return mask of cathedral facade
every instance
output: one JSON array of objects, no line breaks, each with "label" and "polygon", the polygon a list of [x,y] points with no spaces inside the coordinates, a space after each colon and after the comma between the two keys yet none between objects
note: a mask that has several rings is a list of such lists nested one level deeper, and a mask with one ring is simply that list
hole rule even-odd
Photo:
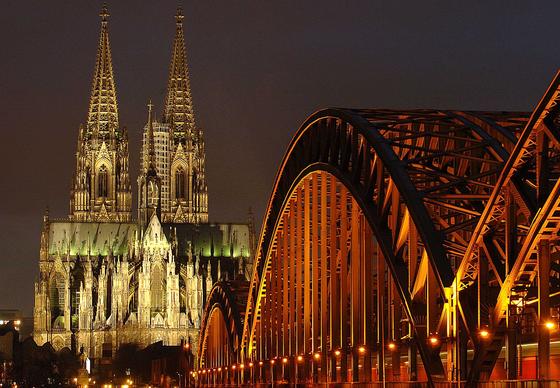
[{"label": "cathedral facade", "polygon": [[91,359],[111,358],[122,343],[136,343],[142,347],[160,341],[167,345],[178,345],[183,340],[192,342],[192,349],[197,349],[198,331],[206,297],[215,281],[241,277],[249,278],[255,239],[252,223],[210,223],[208,219],[208,199],[205,172],[205,150],[202,130],[196,126],[185,50],[182,13],[178,10],[164,110],[160,120],[156,120],[150,101],[140,155],[141,169],[138,179],[138,199],[137,220],[132,219],[132,181],[129,174],[128,131],[120,126],[108,28],[108,11],[104,8],[101,13],[101,29],[86,125],[79,126],[74,179],[72,183],[69,217],[55,220],[47,212],[43,219],[39,262],[40,276],[35,284],[34,339],[40,345],[48,341],[58,350],[64,347],[83,350]]}]

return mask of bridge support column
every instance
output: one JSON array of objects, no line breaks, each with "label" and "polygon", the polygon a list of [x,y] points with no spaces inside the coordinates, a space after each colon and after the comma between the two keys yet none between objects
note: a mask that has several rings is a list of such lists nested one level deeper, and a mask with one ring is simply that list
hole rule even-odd
[{"label": "bridge support column", "polygon": [[364,381],[368,383],[372,381],[372,355],[371,348],[367,348],[365,353],[363,357],[363,365],[364,377]]},{"label": "bridge support column", "polygon": [[516,333],[518,328],[514,319],[511,315],[512,311],[515,307],[510,306],[507,317],[507,330],[506,349],[507,371],[507,379],[512,380],[517,379],[518,375],[517,361],[517,337]]},{"label": "bridge support column", "polygon": [[300,361],[298,359],[298,355],[294,356],[294,357],[292,361],[292,368],[290,378],[290,383],[298,385],[299,381],[299,375],[298,377],[299,369],[299,365]]},{"label": "bridge support column", "polygon": [[539,379],[548,379],[550,367],[550,332],[546,325],[550,317],[550,299],[549,295],[550,289],[550,242],[547,240],[540,240],[538,247],[538,294],[539,298],[538,309],[539,316],[538,331],[538,375]]},{"label": "bridge support column", "polygon": [[417,381],[418,377],[417,362],[417,352],[416,339],[413,335],[409,343],[408,352],[408,377],[409,381]]},{"label": "bridge support column", "polygon": [[400,369],[401,365],[400,348],[400,344],[396,344],[394,348],[391,352],[391,360],[392,380],[395,381],[400,381]]},{"label": "bridge support column", "polygon": [[379,246],[378,245],[377,264],[377,331],[377,339],[378,343],[377,362],[378,377],[379,381],[383,381],[385,378],[385,348],[386,344],[385,339],[385,306],[384,302],[385,284],[385,266],[384,257]]},{"label": "bridge support column", "polygon": [[335,382],[338,382],[337,376],[338,378],[337,371],[337,358],[335,354],[331,354],[330,357],[330,382],[337,383]]},{"label": "bridge support column", "polygon": [[349,194],[345,186],[341,186],[339,199],[340,203],[340,214],[338,214],[341,221],[340,239],[339,243],[340,249],[340,294],[338,295],[340,302],[340,322],[341,368],[341,382],[348,382],[348,356],[349,352],[348,345],[348,338],[351,333],[349,332],[351,323],[348,316],[349,302],[348,266],[344,258],[348,258],[348,231],[349,227],[348,223],[350,216],[348,212],[348,202]]},{"label": "bridge support column", "polygon": [[459,360],[458,361],[459,371],[458,376],[461,381],[466,381],[467,377],[467,346],[468,340],[465,329],[459,333],[459,342],[458,356]]},{"label": "bridge support column", "polygon": [[360,380],[359,359],[359,355],[355,346],[354,346],[351,353],[352,357],[352,381],[355,382],[359,382]]}]

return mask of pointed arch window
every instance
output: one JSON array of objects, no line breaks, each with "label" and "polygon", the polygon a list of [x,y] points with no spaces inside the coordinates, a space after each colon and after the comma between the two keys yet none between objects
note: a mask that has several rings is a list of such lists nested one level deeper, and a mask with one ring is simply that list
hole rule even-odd
[{"label": "pointed arch window", "polygon": [[185,174],[183,169],[181,168],[180,168],[176,170],[175,175],[175,197],[178,199],[184,199],[185,197]]},{"label": "pointed arch window", "polygon": [[108,173],[106,167],[103,165],[100,169],[98,175],[98,197],[107,197],[108,195]]},{"label": "pointed arch window", "polygon": [[152,270],[151,277],[150,295],[152,311],[156,311],[160,312],[163,311],[164,305],[164,283],[162,269],[159,265],[155,265]]},{"label": "pointed arch window", "polygon": [[57,272],[51,280],[50,285],[50,298],[51,316],[53,321],[59,316],[64,313],[65,303],[65,280],[63,276],[60,272]]}]

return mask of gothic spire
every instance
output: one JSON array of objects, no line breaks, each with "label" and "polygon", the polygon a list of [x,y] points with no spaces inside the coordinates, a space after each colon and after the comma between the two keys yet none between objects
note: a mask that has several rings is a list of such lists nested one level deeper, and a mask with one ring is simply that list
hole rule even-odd
[{"label": "gothic spire", "polygon": [[171,62],[169,72],[167,95],[165,100],[164,111],[164,122],[169,123],[173,123],[175,128],[175,134],[184,137],[187,131],[195,129],[195,120],[190,85],[184,38],[183,25],[183,16],[181,8],[178,8],[176,16],[176,32],[173,45]]},{"label": "gothic spire", "polygon": [[98,133],[103,135],[115,131],[118,126],[118,113],[115,83],[113,75],[112,63],[108,29],[108,20],[109,14],[106,5],[103,5],[100,15],[101,21],[101,28],[91,92],[87,123],[87,129],[89,133]]}]

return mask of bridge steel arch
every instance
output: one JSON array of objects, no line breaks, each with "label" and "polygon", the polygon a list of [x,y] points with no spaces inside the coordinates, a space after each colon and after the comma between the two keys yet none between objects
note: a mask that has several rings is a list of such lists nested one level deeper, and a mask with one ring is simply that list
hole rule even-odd
[{"label": "bridge steel arch", "polygon": [[[470,237],[515,142],[515,133],[521,130],[526,121],[526,114],[418,110],[410,111],[329,109],[314,114],[303,124],[290,145],[278,174],[261,234],[248,301],[243,336],[242,359],[286,359],[291,368],[283,367],[284,373],[294,379],[302,377],[295,360],[318,352],[320,379],[355,380],[370,380],[373,375],[358,371],[362,362],[373,362],[371,356],[361,359],[358,353],[376,351],[383,356],[387,342],[397,346],[407,343],[419,351],[428,381],[451,379],[458,369],[450,355],[466,349],[466,337],[462,347],[450,342],[445,369],[440,357],[441,346],[429,347],[428,338],[431,334],[458,339],[459,326],[472,327],[471,317],[460,316],[453,302],[454,267],[465,252]],[[349,234],[348,223],[355,218],[366,220],[364,231],[376,251],[377,263],[369,263],[370,276],[374,265],[381,274],[377,294],[388,293],[399,300],[389,309],[386,295],[376,302],[381,307],[373,311],[374,302],[353,301],[346,311],[359,315],[362,322],[375,322],[375,317],[390,315],[394,326],[398,326],[394,318],[402,314],[411,332],[396,337],[396,327],[373,330],[373,325],[350,326],[351,341],[342,339],[338,345],[318,332],[321,308],[313,303],[315,282],[325,278],[320,271],[331,271],[331,261],[338,257],[337,271],[341,273],[340,255],[352,255],[352,245],[361,240]],[[351,376],[327,376],[327,358],[339,357],[343,360],[351,356]],[[295,311],[287,311],[288,326],[278,324],[276,317],[286,309],[286,296],[291,310],[293,298]],[[260,329],[270,338],[281,336],[274,342],[257,345]],[[303,280],[285,273],[292,265],[303,270]],[[332,233],[319,230],[324,212],[329,227],[337,227]],[[352,291],[372,296],[375,290],[358,288]],[[324,270],[320,259],[322,248],[327,259]],[[347,367],[343,361],[333,361],[332,366]],[[294,339],[292,332],[304,332],[304,337]],[[353,262],[365,267],[357,253]],[[385,279],[384,264],[389,268],[391,276]],[[370,287],[374,282],[362,281],[361,286]],[[293,295],[282,290],[292,290],[294,285],[297,292]],[[411,364],[416,364],[416,356],[410,356]],[[335,197],[322,203],[329,194]],[[285,336],[291,336],[286,347]],[[279,240],[287,246],[279,248]],[[287,267],[277,267],[287,261]],[[330,223],[331,212],[336,215]]]},{"label": "bridge steel arch", "polygon": [[[249,283],[243,280],[221,281],[214,284],[207,298],[201,326],[198,354],[198,368],[205,370],[234,364],[238,361],[239,347],[241,339],[245,309],[245,305],[249,288]],[[215,378],[212,383],[226,383],[228,375],[225,368],[222,373],[215,373],[215,377],[208,374],[208,378]]]},{"label": "bridge steel arch", "polygon": [[[242,332],[237,331],[238,344],[233,351],[237,372],[227,374],[228,382],[333,382],[385,380],[419,380],[433,386],[440,381],[466,381],[470,387],[490,377],[505,340],[508,378],[518,378],[515,328],[525,330],[527,322],[538,322],[533,332],[522,333],[538,340],[540,378],[549,377],[550,334],[545,327],[560,304],[560,250],[557,242],[560,229],[560,77],[556,77],[532,115],[524,113],[412,110],[408,111],[333,109],[316,112],[303,123],[290,144],[278,172],[266,212],[257,249],[243,319],[224,318],[223,322],[242,321]],[[211,325],[205,324],[201,332],[203,337]],[[220,366],[208,369],[213,375]]]}]

